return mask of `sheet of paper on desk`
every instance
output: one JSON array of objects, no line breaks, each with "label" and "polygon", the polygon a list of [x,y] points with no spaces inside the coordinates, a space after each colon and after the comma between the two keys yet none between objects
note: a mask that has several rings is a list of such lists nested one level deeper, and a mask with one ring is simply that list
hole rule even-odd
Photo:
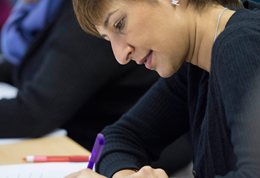
[{"label": "sheet of paper on desk", "polygon": [[14,87],[8,84],[0,82],[0,99],[8,99],[16,97],[18,91],[17,88]]},{"label": "sheet of paper on desk", "polygon": [[[27,138],[12,138],[8,139],[2,138],[0,140],[0,145],[9,144],[16,143],[29,139]],[[67,135],[67,131],[63,129],[57,129],[52,132],[43,136],[44,137],[50,137],[61,136],[65,136]]]},{"label": "sheet of paper on desk", "polygon": [[69,174],[86,168],[87,167],[87,163],[34,163],[30,164],[26,164],[6,165],[0,166],[0,178],[63,178]]}]

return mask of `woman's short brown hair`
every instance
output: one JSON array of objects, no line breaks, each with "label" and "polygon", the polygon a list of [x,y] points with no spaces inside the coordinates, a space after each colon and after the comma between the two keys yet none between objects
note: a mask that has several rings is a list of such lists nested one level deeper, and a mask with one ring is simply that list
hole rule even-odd
[{"label": "woman's short brown hair", "polygon": [[[95,36],[99,36],[99,34],[95,26],[96,25],[101,24],[101,21],[104,14],[108,8],[110,4],[114,1],[120,1],[118,0],[73,0],[73,5],[76,16],[80,25],[83,30]],[[240,0],[187,0],[192,4],[198,9],[204,8],[207,4],[211,3],[215,4],[219,4],[226,7],[231,9],[235,9],[240,7],[242,6],[240,2]],[[155,0],[148,0],[146,1],[153,2],[157,0]],[[132,0],[127,0],[130,1],[134,1]]]},{"label": "woman's short brown hair", "polygon": [[82,29],[88,33],[89,33],[95,36],[99,36],[99,35],[95,26],[96,25],[101,23],[101,19],[106,9],[107,8],[110,2],[114,0],[73,0],[73,5],[74,11],[76,15],[78,21]]}]

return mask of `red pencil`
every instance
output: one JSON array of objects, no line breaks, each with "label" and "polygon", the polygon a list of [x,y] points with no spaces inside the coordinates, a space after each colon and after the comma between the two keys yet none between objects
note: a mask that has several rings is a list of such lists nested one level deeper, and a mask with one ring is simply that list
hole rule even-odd
[{"label": "red pencil", "polygon": [[33,155],[29,155],[31,156],[27,156],[23,159],[27,162],[36,162],[34,163],[41,162],[88,162],[89,160],[89,156],[81,155],[65,156],[45,156]]}]

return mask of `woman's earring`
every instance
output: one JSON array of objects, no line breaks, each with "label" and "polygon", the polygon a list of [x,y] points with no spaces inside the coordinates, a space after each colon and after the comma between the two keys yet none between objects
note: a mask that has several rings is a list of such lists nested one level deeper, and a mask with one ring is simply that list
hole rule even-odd
[{"label": "woman's earring", "polygon": [[171,0],[172,5],[179,6],[179,0]]}]

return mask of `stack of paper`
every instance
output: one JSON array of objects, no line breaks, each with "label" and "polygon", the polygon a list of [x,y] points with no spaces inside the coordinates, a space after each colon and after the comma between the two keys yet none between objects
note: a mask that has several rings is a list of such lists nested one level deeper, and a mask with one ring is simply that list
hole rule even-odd
[{"label": "stack of paper", "polygon": [[[9,144],[17,143],[23,141],[30,139],[31,138],[1,138],[0,141],[0,145]],[[43,136],[44,137],[52,137],[61,136],[65,136],[67,135],[67,131],[64,129],[58,129],[54,130],[54,131]]]},{"label": "stack of paper", "polygon": [[34,163],[30,164],[26,164],[6,165],[0,166],[0,178],[63,178],[69,174],[86,168],[87,167],[87,163]]},{"label": "stack of paper", "polygon": [[4,83],[1,83],[0,81],[0,99],[4,99],[2,98],[8,99],[16,97],[18,91],[17,88],[14,87],[8,84]]}]

